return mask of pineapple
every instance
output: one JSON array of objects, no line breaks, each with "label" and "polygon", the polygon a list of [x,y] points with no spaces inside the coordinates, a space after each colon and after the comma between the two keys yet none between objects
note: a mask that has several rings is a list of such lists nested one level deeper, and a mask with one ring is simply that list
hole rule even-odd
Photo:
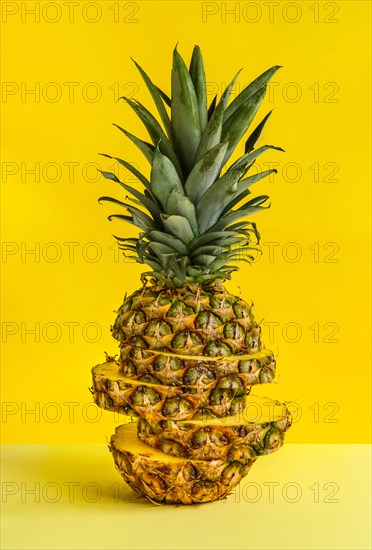
[{"label": "pineapple", "polygon": [[139,421],[119,426],[109,446],[117,467],[126,482],[139,493],[156,502],[188,504],[216,500],[226,496],[248,472],[255,460],[278,449],[291,422],[286,405],[250,393],[252,386],[274,381],[276,362],[273,352],[265,348],[261,340],[261,328],[254,318],[252,305],[228,292],[223,284],[237,268],[236,261],[253,261],[259,249],[260,234],[250,216],[269,207],[267,194],[250,198],[250,186],[276,170],[247,175],[257,158],[268,149],[283,150],[270,144],[255,148],[271,112],[266,115],[245,141],[245,153],[230,164],[229,159],[246,133],[264,98],[267,84],[279,68],[275,66],[264,72],[229,102],[237,74],[217,101],[216,97],[207,105],[205,72],[200,48],[195,45],[189,69],[175,48],[173,58],[170,98],[154,84],[140,66],[136,65],[155,103],[161,123],[137,100],[124,98],[141,120],[150,136],[152,143],[145,142],[119,126],[119,130],[139,148],[151,165],[150,178],[119,157],[114,159],[135,175],[144,188],[141,192],[123,182],[111,172],[102,172],[103,176],[118,183],[131,197],[125,202],[106,196],[100,197],[125,209],[126,213],[109,216],[132,224],[141,230],[137,238],[115,237],[122,251],[150,268],[141,277],[142,287],[123,301],[111,331],[119,346],[119,360],[107,356],[107,362],[92,369],[94,401],[101,407],[128,415]]}]

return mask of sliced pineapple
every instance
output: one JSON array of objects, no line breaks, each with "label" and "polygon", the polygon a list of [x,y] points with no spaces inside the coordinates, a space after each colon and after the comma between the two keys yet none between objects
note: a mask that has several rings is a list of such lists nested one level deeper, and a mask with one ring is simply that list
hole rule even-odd
[{"label": "sliced pineapple", "polygon": [[126,412],[130,409],[135,413],[145,418],[150,416],[159,420],[169,418],[177,420],[186,420],[194,418],[196,414],[216,416],[224,416],[236,414],[243,410],[246,402],[246,395],[250,390],[250,380],[244,373],[232,374],[220,373],[215,379],[211,370],[199,363],[192,367],[188,368],[186,381],[190,384],[176,385],[165,385],[152,373],[143,374],[140,379],[134,379],[124,376],[121,372],[120,367],[113,361],[92,368],[93,380],[93,386],[92,390],[96,403],[105,409]]},{"label": "sliced pineapple", "polygon": [[231,492],[240,481],[248,472],[255,460],[248,460],[244,463],[232,460],[214,460],[210,461],[198,460],[189,460],[172,456],[150,447],[137,438],[136,424],[132,423],[125,425],[119,426],[110,441],[110,449],[117,467],[124,480],[137,492],[153,501],[171,504],[187,504],[207,502],[221,499]]},{"label": "sliced pineapple", "polygon": [[249,394],[246,398],[246,406],[242,411],[236,414],[220,418],[216,417],[211,417],[209,411],[199,410],[192,420],[186,421],[164,420],[158,421],[150,417],[140,419],[138,423],[138,435],[140,439],[150,446],[158,448],[164,452],[175,456],[201,459],[205,460],[220,459],[244,461],[274,452],[282,446],[285,433],[291,425],[291,418],[289,412],[284,405],[270,399]]}]

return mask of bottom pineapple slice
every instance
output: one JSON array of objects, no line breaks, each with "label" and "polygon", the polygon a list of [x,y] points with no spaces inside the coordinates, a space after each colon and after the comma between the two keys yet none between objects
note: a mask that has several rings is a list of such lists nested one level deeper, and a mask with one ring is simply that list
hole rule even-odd
[{"label": "bottom pineapple slice", "polygon": [[117,467],[123,478],[133,490],[153,501],[170,504],[189,504],[215,501],[228,495],[248,472],[254,462],[254,459],[241,462],[230,460],[190,460],[169,455],[148,446],[137,438],[137,427],[135,423],[118,426],[115,435],[111,436],[110,449]]}]

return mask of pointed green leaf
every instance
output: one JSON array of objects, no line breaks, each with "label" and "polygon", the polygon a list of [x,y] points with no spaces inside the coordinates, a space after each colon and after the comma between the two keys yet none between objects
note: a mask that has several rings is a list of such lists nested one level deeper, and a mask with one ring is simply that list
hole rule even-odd
[{"label": "pointed green leaf", "polygon": [[226,247],[224,246],[212,245],[205,245],[198,248],[194,251],[191,253],[191,257],[194,257],[202,255],[207,255],[216,256],[225,252],[226,252]]},{"label": "pointed green leaf", "polygon": [[270,145],[264,145],[266,146],[262,146],[254,151],[250,153],[245,154],[232,164],[229,168],[229,170],[231,170],[243,165],[251,164],[252,163],[263,153],[267,150],[270,149],[279,150],[277,151],[285,152],[282,148]]},{"label": "pointed green leaf", "polygon": [[112,219],[119,219],[125,221],[134,225],[146,231],[150,231],[154,229],[160,229],[157,225],[150,217],[145,215],[145,214],[134,207],[128,205],[127,208],[131,213],[132,217],[129,216],[113,214],[108,217],[109,220],[112,221]]},{"label": "pointed green leaf", "polygon": [[237,247],[230,251],[225,254],[224,253],[224,257],[228,259],[240,257],[238,256],[242,254],[246,257],[250,257],[249,252],[256,252],[258,248],[254,247],[243,246],[241,247]]},{"label": "pointed green leaf", "polygon": [[[217,223],[209,229],[212,232],[221,231],[228,226],[236,221],[254,213],[259,211],[266,210],[270,206],[264,207],[258,205],[256,206],[249,201],[240,208],[236,210],[232,211],[219,219]],[[261,201],[261,204],[267,200],[267,196]],[[262,197],[258,197],[252,200],[256,201]]]},{"label": "pointed green leaf", "polygon": [[188,177],[185,184],[185,191],[190,200],[195,204],[197,203],[200,198],[218,177],[223,164],[223,160],[228,146],[227,142],[217,145],[203,156],[194,167]]},{"label": "pointed green leaf", "polygon": [[230,261],[246,261],[250,263],[255,260],[254,256],[248,255],[248,257],[238,257],[226,255],[226,256],[216,260],[209,265],[209,270],[212,274],[219,270],[224,271],[222,270],[227,269],[230,273],[238,269],[236,266],[230,266],[225,264]]},{"label": "pointed green leaf", "polygon": [[244,88],[240,94],[234,99],[228,107],[225,112],[224,119],[224,123],[245,103],[247,99],[251,98],[256,92],[265,86],[281,66],[274,66],[263,73],[258,77],[254,81]]},{"label": "pointed green leaf", "polygon": [[219,218],[226,205],[235,197],[237,188],[238,181],[245,172],[245,166],[227,172],[212,184],[206,192],[201,197],[197,204],[196,213],[201,233],[203,233],[216,222]]},{"label": "pointed green leaf", "polygon": [[222,241],[225,239],[236,235],[236,231],[222,231],[216,232],[206,233],[195,239],[190,243],[189,247],[190,251],[194,251],[197,248],[207,244],[211,242],[220,240]]},{"label": "pointed green leaf", "polygon": [[114,198],[103,196],[98,199],[99,204],[102,201],[104,201],[113,203],[126,209],[129,209],[127,208],[132,206],[131,205],[123,202]]},{"label": "pointed green leaf", "polygon": [[226,259],[215,259],[209,266],[209,272],[212,273],[213,273],[222,268],[227,264],[228,260]]},{"label": "pointed green leaf", "polygon": [[198,105],[194,87],[190,76],[186,66],[182,58],[175,48],[173,55],[172,82],[172,90],[171,121],[173,134],[175,141],[176,149],[182,160],[182,167],[187,175],[193,167],[195,155],[201,138],[201,132]]},{"label": "pointed green leaf", "polygon": [[251,240],[247,239],[243,236],[238,236],[240,237],[232,237],[225,239],[224,244],[224,245],[229,246],[231,246],[235,244],[247,245],[250,241]]},{"label": "pointed green leaf", "polygon": [[224,162],[226,162],[244,135],[251,123],[264,98],[266,89],[262,88],[252,96],[245,102],[240,105],[240,106],[223,125],[222,134],[222,139],[225,139],[227,135],[230,143],[225,156]]},{"label": "pointed green leaf", "polygon": [[159,147],[160,151],[171,160],[181,178],[183,177],[181,168],[178,159],[170,142],[160,125],[153,115],[139,102],[127,98],[123,98],[131,107],[142,121],[148,132],[154,145]]},{"label": "pointed green leaf", "polygon": [[136,204],[140,206],[144,206],[143,205],[140,200],[137,199],[133,197],[127,195],[126,194],[125,199],[128,200],[134,204]]},{"label": "pointed green leaf", "polygon": [[167,156],[163,155],[158,149],[155,149],[153,159],[150,182],[151,182],[151,189],[156,198],[159,200],[161,205],[165,211],[168,198],[170,194],[173,190],[177,190],[183,195],[183,187],[178,174],[174,166]]},{"label": "pointed green leaf", "polygon": [[115,235],[112,236],[120,242],[124,242],[137,243],[139,239],[137,238],[125,238],[119,237]]},{"label": "pointed green leaf", "polygon": [[203,59],[199,46],[194,46],[189,72],[194,86],[198,105],[201,130],[203,132],[206,127],[208,121],[207,110],[206,82]]},{"label": "pointed green leaf", "polygon": [[151,164],[153,159],[153,155],[155,148],[153,145],[138,138],[129,132],[122,128],[116,124],[113,125],[116,127],[128,137],[141,151],[149,162]]},{"label": "pointed green leaf", "polygon": [[[135,207],[129,205],[127,208],[132,216],[134,223],[139,227],[147,231],[153,229],[162,229],[162,227],[143,212]],[[143,227],[139,224],[142,223]]]},{"label": "pointed green leaf", "polygon": [[103,196],[98,199],[98,201],[101,205],[101,201],[103,201],[110,202],[123,207],[124,207],[126,210],[129,205],[128,204],[118,200],[117,199],[105,196]]},{"label": "pointed green leaf", "polygon": [[[101,172],[106,178],[111,179],[108,175],[114,176],[115,180],[114,181],[120,185],[124,189],[130,193],[137,198],[140,204],[144,206],[159,223],[161,223],[160,216],[161,212],[157,205],[149,198],[144,195],[133,187],[129,186],[122,182],[113,174],[106,172]],[[110,199],[110,197],[102,197],[98,200],[111,200],[111,202],[114,202],[114,199]]]},{"label": "pointed green leaf", "polygon": [[119,250],[126,251],[130,251],[136,253],[137,253],[137,249],[136,246],[132,245],[128,245],[120,244],[118,246]]},{"label": "pointed green leaf", "polygon": [[114,173],[98,170],[102,175],[105,178],[113,181],[118,182],[120,181]]},{"label": "pointed green leaf", "polygon": [[264,128],[272,112],[271,110],[258,125],[252,133],[247,140],[245,144],[245,154],[250,153],[254,148],[261,135]]},{"label": "pointed green leaf", "polygon": [[188,251],[186,245],[180,240],[172,235],[163,232],[157,231],[152,231],[146,235],[149,241],[162,243],[167,245],[183,255],[187,255]]},{"label": "pointed green leaf", "polygon": [[223,116],[233,87],[240,71],[239,71],[224,91],[219,102],[214,110],[214,111],[203,134],[197,151],[195,160],[196,162],[205,155],[208,151],[221,142],[222,126]]},{"label": "pointed green leaf", "polygon": [[269,196],[265,195],[263,195],[254,198],[247,202],[243,205],[237,209],[237,211],[244,210],[245,210],[250,207],[254,207],[259,206],[265,202],[269,199]]},{"label": "pointed green leaf", "polygon": [[188,265],[186,271],[187,275],[194,277],[199,277],[202,275],[203,271],[200,266],[196,266]]},{"label": "pointed green leaf", "polygon": [[250,234],[253,233],[257,240],[258,244],[260,240],[260,234],[257,229],[256,223],[245,220],[237,223],[233,223],[233,224],[226,227],[225,231],[233,231],[243,233],[250,241]]},{"label": "pointed green leaf", "polygon": [[172,255],[176,254],[176,251],[171,247],[163,243],[154,242],[150,242],[148,245],[149,247],[156,255],[158,257],[161,259],[163,255],[168,254],[172,254]]},{"label": "pointed green leaf", "polygon": [[204,254],[197,256],[193,257],[193,264],[196,265],[208,266],[210,264],[215,260],[215,256],[206,254]]},{"label": "pointed green leaf", "polygon": [[182,241],[187,244],[193,240],[195,236],[193,232],[190,224],[188,220],[182,216],[176,215],[167,216],[162,214],[162,218],[164,225],[165,230],[173,235]]},{"label": "pointed green leaf", "polygon": [[133,166],[129,163],[117,157],[113,157],[109,155],[100,153],[100,155],[117,161],[120,164],[129,171],[142,182],[144,186],[148,189],[150,189],[150,183],[148,179],[144,176]]},{"label": "pointed green leaf", "polygon": [[[132,223],[138,227],[147,231],[155,229],[163,229],[157,222],[150,218],[146,213],[139,209],[131,205],[118,201],[112,198],[111,201],[124,207],[128,210],[132,217]],[[113,218],[124,219],[127,221],[125,216],[113,214],[107,218],[111,221]]]},{"label": "pointed green leaf", "polygon": [[210,105],[208,109],[208,114],[207,112],[208,117],[208,121],[210,119],[213,114],[214,111],[216,107],[217,99],[217,93],[213,98]]},{"label": "pointed green leaf", "polygon": [[170,140],[171,140],[171,124],[170,119],[168,113],[165,108],[162,97],[157,86],[155,86],[147,74],[142,68],[136,61],[132,59],[141,75],[151,95],[156,106],[166,131]]},{"label": "pointed green leaf", "polygon": [[170,97],[157,86],[156,87],[156,88],[158,91],[165,104],[169,107],[171,107],[171,101]]},{"label": "pointed green leaf", "polygon": [[234,206],[240,202],[247,196],[251,193],[249,189],[248,189],[241,191],[238,195],[238,191],[236,191],[236,193],[233,199],[229,202],[228,203],[222,211],[219,217],[223,216],[230,211],[231,211]]},{"label": "pointed green leaf", "polygon": [[246,178],[239,181],[237,187],[237,195],[240,195],[246,189],[247,189],[255,183],[273,173],[277,173],[277,169],[270,169],[251,176]]},{"label": "pointed green leaf", "polygon": [[195,235],[199,235],[199,229],[196,217],[195,207],[193,203],[182,193],[178,189],[174,189],[169,195],[168,199],[166,204],[165,213],[171,215],[180,215],[186,218],[189,222],[192,228]]}]

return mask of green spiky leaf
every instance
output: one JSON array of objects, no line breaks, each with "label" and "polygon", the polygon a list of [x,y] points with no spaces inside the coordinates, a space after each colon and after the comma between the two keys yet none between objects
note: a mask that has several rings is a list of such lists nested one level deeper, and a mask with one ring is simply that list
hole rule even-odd
[{"label": "green spiky leaf", "polygon": [[136,61],[132,59],[132,60],[136,66],[150,93],[156,106],[166,131],[170,140],[172,139],[171,125],[170,118],[166,109],[164,105],[164,99],[158,87],[154,85],[148,75]]},{"label": "green spiky leaf", "polygon": [[171,100],[169,96],[157,86],[156,87],[156,88],[158,91],[165,104],[169,107],[171,107]]},{"label": "green spiky leaf", "polygon": [[212,245],[206,245],[198,248],[191,253],[191,257],[194,257],[203,255],[207,255],[216,256],[226,252],[226,247],[224,246]]},{"label": "green spiky leaf", "polygon": [[254,117],[262,102],[265,95],[265,88],[261,88],[245,102],[241,104],[231,116],[224,122],[222,132],[222,139],[225,139],[227,135],[229,139],[229,146],[226,152],[224,162],[226,162],[249,127]]},{"label": "green spiky leaf", "polygon": [[118,128],[125,135],[137,146],[144,155],[151,165],[155,148],[155,147],[149,143],[142,140],[138,138],[115,123],[114,126]]},{"label": "green spiky leaf", "polygon": [[200,198],[219,176],[227,149],[228,145],[228,141],[217,145],[203,156],[195,165],[188,177],[185,184],[185,191],[189,199],[195,204],[197,203]]},{"label": "green spiky leaf", "polygon": [[[200,143],[196,154],[195,161],[196,162],[202,158],[207,152],[221,142],[222,128],[223,116],[232,90],[239,73],[238,72],[224,91],[219,102],[215,108],[206,128],[202,135]],[[225,132],[224,137],[227,136]]]},{"label": "green spiky leaf", "polygon": [[170,159],[175,167],[180,177],[183,178],[182,171],[178,159],[170,142],[160,125],[153,115],[137,101],[132,100],[127,98],[123,98],[132,108],[143,123],[149,134],[154,145],[159,147],[160,151]]},{"label": "green spiky leaf", "polygon": [[150,184],[149,180],[138,171],[134,166],[118,157],[113,157],[107,154],[100,153],[101,156],[115,160],[134,175],[149,191],[150,189]]},{"label": "green spiky leaf", "polygon": [[212,184],[207,191],[203,194],[198,203],[196,208],[197,218],[201,233],[203,233],[216,222],[219,218],[226,205],[235,197],[237,189],[237,185],[240,178],[245,172],[245,167],[239,167],[237,169],[227,172]]},{"label": "green spiky leaf", "polygon": [[176,253],[175,249],[163,243],[154,242],[150,242],[148,246],[156,255],[159,259],[162,259],[162,256],[167,254],[171,255],[175,255]]},{"label": "green spiky leaf", "polygon": [[206,83],[203,59],[199,46],[195,46],[193,50],[189,71],[194,87],[198,105],[200,126],[202,133],[206,127],[208,121],[206,87]]},{"label": "green spiky leaf", "polygon": [[285,152],[282,148],[270,145],[261,146],[261,147],[250,153],[245,154],[232,164],[229,168],[230,171],[240,166],[251,164],[268,149],[279,150],[277,151]]},{"label": "green spiky leaf", "polygon": [[199,229],[196,217],[196,213],[194,204],[182,193],[178,189],[174,189],[169,195],[166,204],[165,213],[172,215],[180,215],[187,219],[189,222],[195,235],[199,235]]},{"label": "green spiky leaf", "polygon": [[[161,222],[160,216],[161,212],[158,206],[152,200],[141,193],[134,188],[122,182],[113,174],[106,172],[101,172],[107,179],[113,179],[108,176],[115,176],[114,181],[117,183],[124,189],[130,193],[137,198],[140,204],[144,206],[159,223]],[[111,199],[110,197],[101,197],[98,201],[104,200],[108,201],[115,202],[115,199]]]},{"label": "green spiky leaf", "polygon": [[254,148],[259,139],[266,124],[268,120],[272,113],[272,111],[270,111],[258,125],[252,133],[247,140],[245,144],[245,154],[250,153]]},{"label": "green spiky leaf", "polygon": [[176,251],[183,255],[187,255],[188,250],[184,242],[172,235],[163,232],[157,231],[152,231],[147,234],[147,238],[151,241],[165,244],[172,248]]},{"label": "green spiky leaf", "polygon": [[208,231],[220,231],[224,229],[237,220],[241,219],[245,217],[266,209],[270,206],[265,207],[261,206],[268,198],[268,196],[264,195],[251,200],[246,203],[241,207],[236,210],[230,212],[224,216],[214,225]]},{"label": "green spiky leaf", "polygon": [[242,193],[247,189],[257,182],[273,173],[277,173],[277,169],[270,169],[248,177],[243,179],[238,182],[237,187],[237,195],[240,195]]},{"label": "green spiky leaf", "polygon": [[151,182],[151,190],[162,206],[165,213],[168,197],[173,190],[177,190],[180,194],[184,194],[182,184],[178,174],[174,166],[170,160],[157,149],[155,149],[153,159],[150,182]]},{"label": "green spiky leaf", "polygon": [[172,215],[168,216],[166,215],[162,215],[162,218],[164,225],[165,230],[173,235],[179,239],[186,244],[192,241],[195,237],[195,235],[190,224],[188,220],[182,216],[176,215]]},{"label": "green spiky leaf", "polygon": [[217,93],[213,98],[208,109],[207,116],[208,114],[208,119],[209,121],[212,116],[216,107],[217,101]]},{"label": "green spiky leaf", "polygon": [[215,257],[214,255],[202,254],[201,255],[193,257],[193,263],[196,265],[207,266],[211,264],[212,264],[215,259]]},{"label": "green spiky leaf", "polygon": [[150,231],[156,229],[161,229],[151,218],[141,211],[130,205],[126,205],[127,210],[130,212],[131,216],[129,216],[114,214],[109,216],[108,218],[111,222],[113,219],[118,219],[132,224],[146,231]]},{"label": "green spiky leaf", "polygon": [[234,99],[228,107],[225,112],[224,119],[224,123],[240,108],[242,104],[246,103],[247,99],[251,98],[255,94],[262,88],[265,87],[272,77],[277,71],[281,66],[274,66],[263,73],[258,77],[254,81],[244,88],[240,94]]},{"label": "green spiky leaf", "polygon": [[197,248],[207,244],[214,241],[218,241],[224,242],[224,240],[228,238],[236,235],[236,231],[222,231],[218,232],[209,232],[202,235],[191,242],[189,246],[190,251],[194,251]]},{"label": "green spiky leaf", "polygon": [[185,176],[189,173],[193,167],[195,155],[201,138],[201,131],[199,113],[199,109],[194,86],[186,66],[182,58],[175,48],[173,55],[172,84],[171,121],[176,148],[179,153],[182,160],[182,166],[185,170]]}]

